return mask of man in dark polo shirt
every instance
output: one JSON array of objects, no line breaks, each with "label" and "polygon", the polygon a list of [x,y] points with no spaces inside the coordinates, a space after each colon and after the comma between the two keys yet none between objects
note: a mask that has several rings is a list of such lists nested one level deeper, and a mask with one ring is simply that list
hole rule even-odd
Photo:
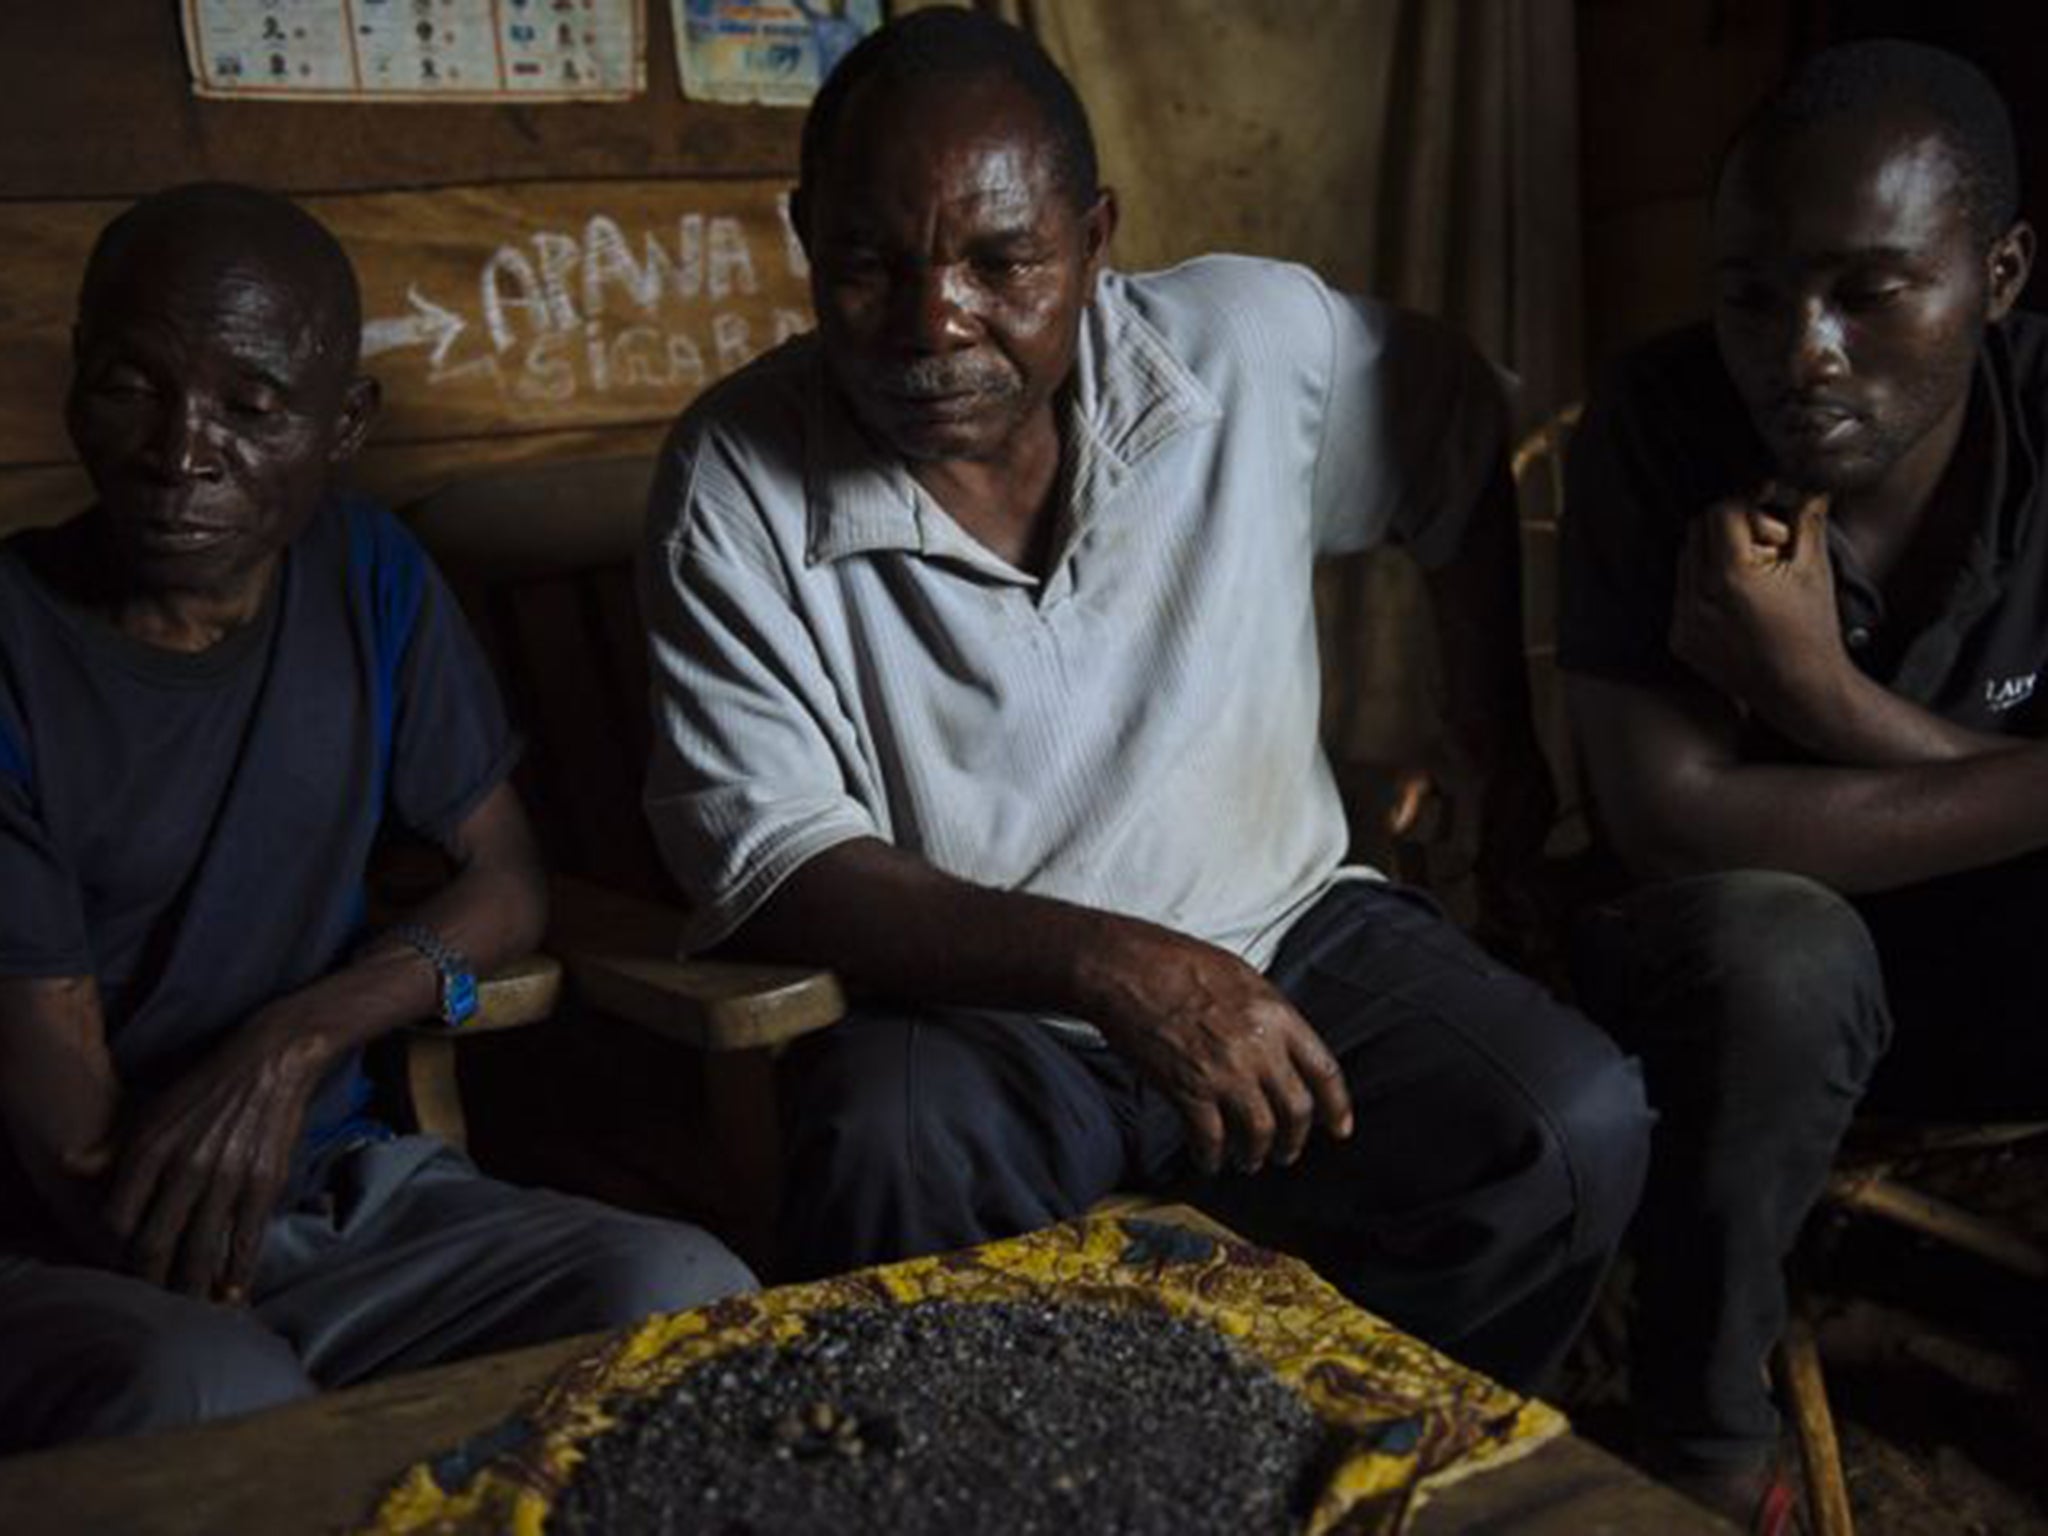
[{"label": "man in dark polo shirt", "polygon": [[[96,501],[72,521],[0,542],[0,1454],[80,1436],[156,1428],[267,1406],[328,1386],[693,1305],[751,1283],[741,1264],[704,1232],[490,1179],[434,1138],[396,1135],[371,1115],[360,1057],[367,1042],[402,1025],[460,1027],[472,970],[514,957],[538,938],[546,900],[531,838],[507,773],[516,751],[489,677],[447,591],[409,534],[384,510],[331,488],[369,429],[377,388],[356,372],[359,300],[346,256],[320,224],[283,199],[242,187],[197,185],[145,198],[101,234],[82,283],[68,424]],[[371,841],[391,821],[444,847],[457,874],[402,924],[366,930],[361,889]]]},{"label": "man in dark polo shirt", "polygon": [[1762,1373],[1786,1309],[1781,1267],[1853,1112],[1864,1103],[1944,1115],[1999,1114],[2048,1104],[2048,977],[2037,961],[2048,882],[2048,758],[2037,679],[2048,654],[2048,513],[2039,454],[2048,436],[2048,327],[2011,310],[2033,258],[2033,232],[2017,219],[2013,146],[2002,103],[1974,68],[1936,51],[1884,41],[1819,54],[1757,112],[1724,159],[1714,210],[1715,319],[1628,356],[1598,393],[1573,451],[1565,537],[1560,656],[1603,831],[1640,883],[1628,897],[1591,912],[1579,935],[1583,1000],[1645,1059],[1660,1120],[1643,1229],[1637,1387],[1671,1475],[1731,1512],[1770,1518],[1776,1421]]}]

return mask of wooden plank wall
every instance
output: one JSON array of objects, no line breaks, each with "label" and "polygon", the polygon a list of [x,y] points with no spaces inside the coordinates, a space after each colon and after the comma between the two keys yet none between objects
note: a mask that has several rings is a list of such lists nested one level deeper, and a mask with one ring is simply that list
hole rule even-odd
[{"label": "wooden plank wall", "polygon": [[71,515],[86,494],[61,428],[69,327],[79,268],[96,230],[133,196],[190,178],[250,180],[298,195],[342,237],[364,281],[370,364],[385,386],[386,410],[360,472],[364,484],[395,499],[417,494],[468,469],[531,459],[609,456],[653,447],[667,421],[700,387],[809,321],[802,263],[782,217],[782,197],[795,174],[799,111],[699,105],[679,96],[665,0],[650,0],[649,91],[630,103],[515,106],[202,102],[190,96],[175,6],[168,0],[101,0],[68,8],[0,7],[0,384],[0,530]]},{"label": "wooden plank wall", "polygon": [[1808,0],[1577,0],[1588,378],[1626,349],[1665,330],[1706,316],[1712,300],[1707,246],[1713,179],[1722,148],[1752,107],[1788,67],[1808,27]]}]

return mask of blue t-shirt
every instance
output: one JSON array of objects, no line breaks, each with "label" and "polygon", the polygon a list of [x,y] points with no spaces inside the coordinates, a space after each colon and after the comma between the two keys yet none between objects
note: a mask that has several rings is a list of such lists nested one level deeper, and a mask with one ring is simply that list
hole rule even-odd
[{"label": "blue t-shirt", "polygon": [[[261,616],[207,651],[189,655],[145,645],[66,601],[37,574],[84,550],[85,523],[18,534],[0,544],[0,975],[96,977],[114,1066],[125,1087],[145,1093],[162,1086],[261,1006],[334,970],[363,935],[363,879],[372,844],[387,819],[442,844],[508,772],[517,751],[489,672],[448,590],[415,540],[389,513],[359,498],[331,501],[289,549]],[[364,1130],[368,1087],[355,1054],[338,1066],[310,1104],[299,1172],[322,1147]],[[22,1176],[0,1135],[0,1228],[24,1216]]]}]

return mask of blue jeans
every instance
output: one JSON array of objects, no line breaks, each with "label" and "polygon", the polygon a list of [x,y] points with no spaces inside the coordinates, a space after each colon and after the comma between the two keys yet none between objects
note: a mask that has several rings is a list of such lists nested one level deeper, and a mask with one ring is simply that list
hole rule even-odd
[{"label": "blue jeans", "polygon": [[1763,1371],[1786,1318],[1785,1262],[1824,1184],[1842,1134],[1858,1107],[1943,1119],[2037,1113],[2048,1103],[2048,978],[2026,961],[2041,940],[2048,861],[2035,858],[1851,901],[1802,876],[1744,870],[1658,883],[1586,913],[1575,936],[1574,970],[1582,1005],[1642,1059],[1658,1120],[1651,1173],[1638,1226],[1638,1314],[1633,1367],[1636,1402],[1665,1448],[1695,1462],[1734,1463],[1767,1455],[1779,1430]]},{"label": "blue jeans", "polygon": [[1299,1254],[1361,1304],[1511,1385],[1534,1386],[1578,1332],[1638,1200],[1650,1125],[1636,1068],[1585,1020],[1479,950],[1418,893],[1365,881],[1335,886],[1289,932],[1268,974],[1339,1057],[1357,1110],[1355,1134],[1343,1144],[1316,1137],[1295,1167],[1198,1179],[1185,1153],[1182,1123],[1170,1102],[1109,1049],[1075,1044],[1027,1018],[867,1008],[791,1049],[784,1072],[787,1155],[782,1254],[799,1273],[816,1274],[1004,1237],[1074,1216],[1114,1189],[1172,1189],[1252,1238]]}]

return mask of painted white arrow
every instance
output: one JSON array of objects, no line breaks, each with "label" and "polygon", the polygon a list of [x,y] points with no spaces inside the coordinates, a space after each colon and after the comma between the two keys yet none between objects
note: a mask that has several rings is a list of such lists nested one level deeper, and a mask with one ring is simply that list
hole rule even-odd
[{"label": "painted white arrow", "polygon": [[400,317],[368,320],[363,327],[361,353],[364,359],[401,347],[429,342],[433,344],[431,364],[437,371],[441,368],[453,343],[467,326],[462,317],[424,297],[415,286],[409,286],[407,296],[414,312]]}]

